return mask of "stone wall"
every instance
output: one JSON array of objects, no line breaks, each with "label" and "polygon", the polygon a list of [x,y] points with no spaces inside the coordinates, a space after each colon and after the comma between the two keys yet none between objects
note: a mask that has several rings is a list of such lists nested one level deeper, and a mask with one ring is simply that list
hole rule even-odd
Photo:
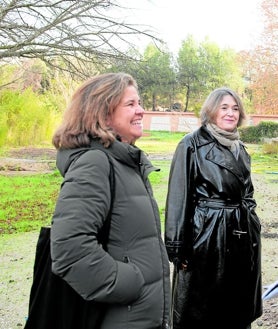
[{"label": "stone wall", "polygon": [[[200,126],[200,119],[196,117],[194,113],[182,112],[160,112],[146,111],[144,115],[143,120],[144,130],[156,131],[184,132],[188,132],[192,131],[196,129]],[[256,125],[262,121],[273,121],[278,123],[278,115],[250,115],[245,123],[248,125]]]}]

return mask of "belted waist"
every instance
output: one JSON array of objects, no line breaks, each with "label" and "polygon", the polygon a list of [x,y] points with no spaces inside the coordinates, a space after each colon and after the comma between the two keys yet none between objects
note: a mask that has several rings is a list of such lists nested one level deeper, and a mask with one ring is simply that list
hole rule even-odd
[{"label": "belted waist", "polygon": [[[244,199],[240,202],[241,201],[227,200],[220,199],[206,198],[201,198],[197,200],[197,202],[198,206],[203,207],[209,207],[215,209],[220,209],[224,208],[229,209],[235,209],[239,207],[244,204]],[[247,236],[247,231],[243,231],[238,222],[238,228],[234,228],[232,231],[233,236],[235,236],[239,239],[243,238]]]},{"label": "belted waist", "polygon": [[238,208],[241,204],[241,202],[239,201],[228,200],[212,198],[199,198],[201,199],[197,199],[197,205],[205,207],[205,206],[213,208]]}]

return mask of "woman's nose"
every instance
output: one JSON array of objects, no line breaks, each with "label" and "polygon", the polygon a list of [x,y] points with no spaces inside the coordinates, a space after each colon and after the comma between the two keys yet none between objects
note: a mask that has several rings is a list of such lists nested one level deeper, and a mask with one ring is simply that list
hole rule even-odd
[{"label": "woman's nose", "polygon": [[145,111],[141,105],[138,105],[136,108],[136,112],[135,110],[136,114],[141,114],[142,112],[142,115]]}]

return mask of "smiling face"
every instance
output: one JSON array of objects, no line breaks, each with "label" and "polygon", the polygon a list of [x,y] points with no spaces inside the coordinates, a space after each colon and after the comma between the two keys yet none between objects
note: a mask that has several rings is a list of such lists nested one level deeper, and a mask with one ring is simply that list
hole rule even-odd
[{"label": "smiling face", "polygon": [[229,95],[225,95],[222,100],[217,111],[214,122],[221,129],[230,132],[234,131],[237,127],[237,125],[239,121],[240,113],[239,108],[236,102],[233,97]]},{"label": "smiling face", "polygon": [[107,123],[115,131],[116,135],[120,136],[122,141],[130,144],[134,144],[136,140],[142,136],[143,132],[143,118],[144,110],[140,104],[140,99],[137,91],[134,86],[130,86],[125,89],[122,99],[115,109],[112,115],[110,115]]}]

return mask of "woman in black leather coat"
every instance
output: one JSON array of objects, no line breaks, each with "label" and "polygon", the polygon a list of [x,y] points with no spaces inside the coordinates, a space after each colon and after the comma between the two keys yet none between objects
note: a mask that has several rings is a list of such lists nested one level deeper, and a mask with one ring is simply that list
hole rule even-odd
[{"label": "woman in black leather coat", "polygon": [[177,147],[171,166],[166,207],[165,240],[169,259],[174,265],[172,288],[172,329],[204,329],[210,327],[216,329],[251,329],[251,323],[262,314],[261,289],[261,250],[260,233],[261,227],[259,219],[255,212],[256,203],[253,197],[254,191],[250,171],[250,157],[239,137],[237,127],[241,125],[245,117],[243,106],[239,97],[234,91],[227,88],[218,88],[209,95],[202,108],[201,115],[201,127],[183,138]]}]

